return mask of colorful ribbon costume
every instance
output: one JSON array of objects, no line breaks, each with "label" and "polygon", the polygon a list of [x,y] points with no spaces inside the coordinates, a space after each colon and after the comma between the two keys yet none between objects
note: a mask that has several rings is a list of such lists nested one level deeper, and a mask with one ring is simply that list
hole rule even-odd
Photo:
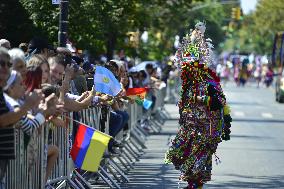
[{"label": "colorful ribbon costume", "polygon": [[[204,40],[205,24],[200,21],[195,27],[191,34],[184,37],[181,45],[177,51],[175,57],[175,64],[180,68],[182,84],[181,98],[178,104],[180,116],[179,122],[180,126],[176,137],[171,141],[171,145],[166,155],[165,163],[173,163],[176,169],[181,170],[181,180],[188,182],[188,188],[194,189],[202,186],[207,181],[211,180],[212,156],[216,151],[218,145],[221,141],[230,139],[230,124],[231,120],[229,107],[226,104],[226,99],[220,84],[220,80],[217,76],[214,71],[209,68],[212,61],[212,50],[213,46],[210,39]],[[216,160],[219,161],[219,159],[216,155]]]}]

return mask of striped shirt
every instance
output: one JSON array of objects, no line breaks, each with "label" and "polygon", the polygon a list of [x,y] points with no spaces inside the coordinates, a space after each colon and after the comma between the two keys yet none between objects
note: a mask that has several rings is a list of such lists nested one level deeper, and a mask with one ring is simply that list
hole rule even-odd
[{"label": "striped shirt", "polygon": [[[14,159],[15,157],[15,131],[11,124],[10,126],[4,128],[0,128],[0,162],[1,160],[2,159]],[[0,88],[0,115],[4,114],[9,112],[9,109],[4,98],[2,88]]]},{"label": "striped shirt", "polygon": [[[45,118],[44,117],[41,113],[37,113],[33,118],[31,118],[26,115],[21,118],[17,123],[18,124],[22,127],[21,128],[25,134],[30,135],[45,122]],[[15,107],[20,107],[20,103],[15,100],[4,93],[4,96],[9,109],[11,110],[9,111],[13,111]]]},{"label": "striped shirt", "polygon": [[40,113],[37,113],[35,117],[33,119],[31,118],[26,117],[28,116],[23,116],[19,121],[18,123],[21,125],[21,128],[26,134],[31,136],[35,129],[39,128],[45,121],[45,120],[44,116]]}]

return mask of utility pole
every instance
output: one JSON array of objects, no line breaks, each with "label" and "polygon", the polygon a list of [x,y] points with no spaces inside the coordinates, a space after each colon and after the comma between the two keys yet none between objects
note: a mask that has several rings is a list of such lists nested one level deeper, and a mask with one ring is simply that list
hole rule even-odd
[{"label": "utility pole", "polygon": [[68,8],[69,0],[61,0],[60,3],[60,8],[59,25],[59,30],[58,35],[59,47],[66,47],[67,36],[68,22]]}]

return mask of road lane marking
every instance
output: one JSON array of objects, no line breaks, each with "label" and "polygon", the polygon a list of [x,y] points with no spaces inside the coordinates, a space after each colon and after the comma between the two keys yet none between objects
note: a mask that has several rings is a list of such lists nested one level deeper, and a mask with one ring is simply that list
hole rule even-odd
[{"label": "road lane marking", "polygon": [[244,112],[239,111],[235,111],[234,114],[235,116],[240,117],[244,117],[245,116]]},{"label": "road lane marking", "polygon": [[270,113],[261,113],[261,116],[264,118],[273,118],[273,115]]}]

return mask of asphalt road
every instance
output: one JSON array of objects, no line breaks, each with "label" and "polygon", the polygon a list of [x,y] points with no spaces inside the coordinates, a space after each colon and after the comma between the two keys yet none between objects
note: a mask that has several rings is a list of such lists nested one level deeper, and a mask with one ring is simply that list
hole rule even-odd
[{"label": "asphalt road", "polygon": [[231,139],[230,141],[221,143],[217,152],[222,161],[221,165],[214,166],[213,177],[213,182],[208,184],[208,188],[275,188],[284,188],[284,104],[280,104],[275,101],[274,92],[274,88],[257,88],[253,85],[242,88],[238,88],[231,84],[224,88],[226,92],[228,101],[231,107],[233,120]]},{"label": "asphalt road", "polygon": [[[221,164],[213,166],[213,172],[212,181],[206,184],[204,188],[217,189],[224,189],[271,188],[284,188],[284,104],[275,103],[274,93],[273,89],[261,88],[257,88],[253,85],[247,86],[243,88],[237,88],[234,84],[230,83],[224,87],[228,102],[231,107],[233,120],[232,127],[231,140],[220,144],[217,151],[217,156],[222,160]],[[178,108],[173,104],[167,104],[166,108],[172,118],[166,122],[161,133],[152,135],[148,139],[147,144],[148,148],[140,161],[135,165],[135,169],[128,174],[131,181],[125,188],[135,188],[139,189],[148,188],[155,188],[159,189],[166,188],[181,188],[185,186],[185,183],[178,183],[179,172],[174,169],[172,165],[165,165],[163,162],[170,138],[175,136],[178,124]]]}]

